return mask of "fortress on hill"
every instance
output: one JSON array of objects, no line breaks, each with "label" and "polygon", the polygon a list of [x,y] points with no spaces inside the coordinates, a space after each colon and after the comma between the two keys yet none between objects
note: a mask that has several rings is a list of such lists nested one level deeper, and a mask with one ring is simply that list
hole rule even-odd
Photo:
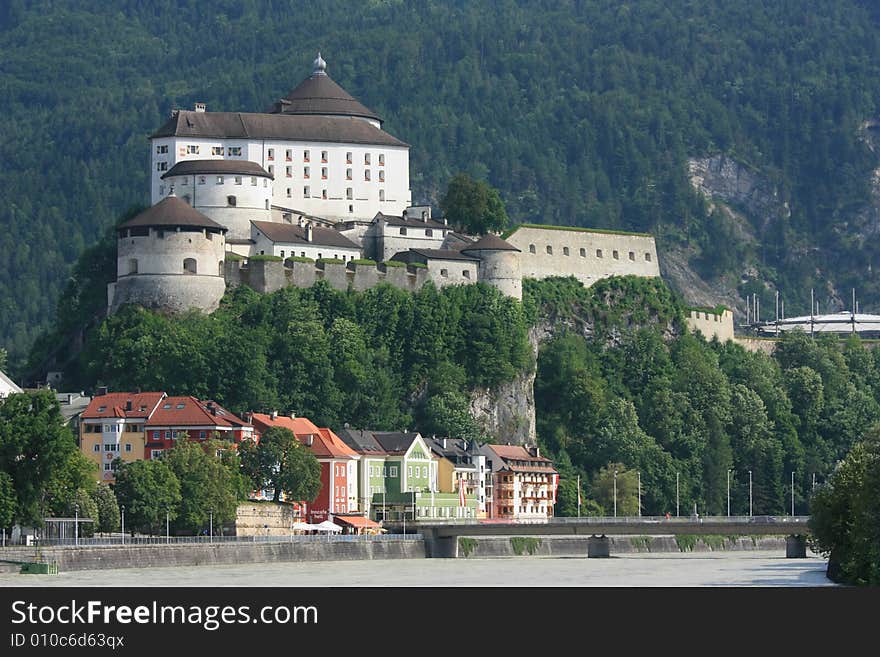
[{"label": "fortress on hill", "polygon": [[409,145],[383,130],[383,119],[355,99],[331,79],[319,53],[310,76],[262,113],[210,112],[200,102],[191,110],[174,110],[168,120],[151,135],[151,207],[118,227],[117,280],[108,286],[108,312],[130,303],[171,313],[195,309],[212,313],[228,286],[247,285],[263,293],[289,286],[307,287],[322,279],[336,288],[362,290],[383,282],[413,291],[430,281],[439,286],[484,282],[520,300],[523,277],[575,276],[586,286],[612,275],[660,276],[655,240],[651,235],[554,226],[520,225],[504,235],[471,236],[458,233],[444,220],[433,217],[430,206],[413,206],[409,180]]}]

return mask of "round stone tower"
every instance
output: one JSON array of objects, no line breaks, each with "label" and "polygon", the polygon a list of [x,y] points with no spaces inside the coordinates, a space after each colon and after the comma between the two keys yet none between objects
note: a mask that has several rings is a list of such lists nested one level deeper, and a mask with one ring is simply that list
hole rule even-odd
[{"label": "round stone tower", "polygon": [[[228,229],[227,241],[232,246],[244,244],[251,236],[250,221],[271,221],[271,201],[273,193],[273,176],[257,163],[243,160],[186,160],[177,163],[161,177],[164,188],[189,204],[203,214]],[[249,255],[246,250],[242,255]]]},{"label": "round stone tower", "polygon": [[478,280],[493,286],[506,295],[521,300],[522,296],[522,281],[519,257],[520,250],[495,235],[487,234],[472,244],[460,250],[462,254],[478,258],[480,260]]},{"label": "round stone tower", "polygon": [[225,290],[224,267],[226,228],[196,210],[183,200],[173,194],[118,227],[117,280],[108,286],[108,306],[110,315],[129,302],[148,308],[174,313],[181,313],[193,308],[209,313],[217,308]]}]

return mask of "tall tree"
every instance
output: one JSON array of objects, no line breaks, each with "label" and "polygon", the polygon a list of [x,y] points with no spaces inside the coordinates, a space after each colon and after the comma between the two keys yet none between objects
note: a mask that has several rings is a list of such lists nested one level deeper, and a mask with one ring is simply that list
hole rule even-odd
[{"label": "tall tree", "polygon": [[159,533],[165,527],[166,515],[171,522],[176,519],[182,499],[180,483],[172,470],[161,460],[141,460],[122,464],[118,458],[114,463],[116,467],[116,479],[114,490],[120,505],[125,507],[126,528],[130,531],[134,530],[154,534]]},{"label": "tall tree", "polygon": [[312,502],[321,490],[320,465],[315,456],[299,442],[290,430],[282,427],[271,427],[262,434],[258,443],[248,440],[242,442],[240,449],[242,468],[253,483],[255,490],[272,489],[274,502],[280,501],[282,493],[290,500]]},{"label": "tall tree", "polygon": [[466,174],[458,173],[449,181],[446,192],[440,202],[440,207],[449,223],[459,230],[472,234],[484,234],[490,231],[499,232],[505,228],[509,221],[505,207],[498,191],[483,181],[475,180]]}]

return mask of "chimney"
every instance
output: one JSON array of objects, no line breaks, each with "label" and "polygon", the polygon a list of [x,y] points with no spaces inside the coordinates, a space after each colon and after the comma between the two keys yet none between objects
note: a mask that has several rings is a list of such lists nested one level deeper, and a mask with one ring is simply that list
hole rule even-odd
[{"label": "chimney", "polygon": [[305,238],[307,242],[312,242],[313,240],[313,229],[312,224],[313,223],[309,222],[306,225],[306,234]]},{"label": "chimney", "polygon": [[291,419],[296,419],[296,413],[292,411],[289,415]]},{"label": "chimney", "polygon": [[108,394],[108,390],[107,386],[101,386],[97,388],[96,396],[103,396]]},{"label": "chimney", "polygon": [[270,415],[270,419],[272,420],[276,420],[278,416],[278,412],[276,411],[272,411]]},{"label": "chimney", "polygon": [[448,220],[445,216],[443,219],[443,223],[444,225],[448,225]]},{"label": "chimney", "polygon": [[252,419],[253,415],[251,412],[247,412],[242,415],[242,418],[246,424],[252,424]]},{"label": "chimney", "polygon": [[205,103],[200,102],[196,102],[194,105],[194,111],[199,113],[203,113],[206,111],[206,107]]},{"label": "chimney", "polygon": [[442,439],[442,445],[443,449],[446,449],[447,447],[447,439],[448,438],[444,437]]},{"label": "chimney", "polygon": [[426,223],[427,223],[428,219],[428,213],[425,211],[424,210],[421,214],[422,221]]}]

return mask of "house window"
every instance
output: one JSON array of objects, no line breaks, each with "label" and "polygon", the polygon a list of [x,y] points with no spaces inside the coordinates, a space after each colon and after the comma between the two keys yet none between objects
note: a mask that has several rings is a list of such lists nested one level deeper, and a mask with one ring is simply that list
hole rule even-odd
[{"label": "house window", "polygon": [[398,470],[397,466],[391,466],[390,471],[390,476],[393,477],[397,477],[398,475]]},{"label": "house window", "polygon": [[161,458],[163,451],[164,450],[158,449],[154,449],[152,450],[151,451],[151,457],[152,459],[156,459]]},{"label": "house window", "polygon": [[274,160],[274,148],[269,148],[268,150],[267,159],[270,160]]},{"label": "house window", "polygon": [[612,255],[613,259],[618,260],[619,258],[619,254],[617,250],[613,250]]},{"label": "house window", "polygon": [[328,198],[326,189],[322,189],[322,199],[326,200]]},{"label": "house window", "polygon": [[308,186],[304,186],[303,189],[303,197],[307,199],[310,195],[310,187]]},{"label": "house window", "polygon": [[201,185],[207,184],[206,183],[206,176],[199,176],[198,184]]},{"label": "house window", "polygon": [[[199,433],[199,438],[202,439],[206,438],[206,431],[202,430]],[[283,253],[282,251],[282,255],[283,257]]]},{"label": "house window", "polygon": [[128,454],[129,453],[132,451],[132,446],[130,443],[126,443],[125,446],[125,450]]},{"label": "house window", "polygon": [[112,466],[111,467],[111,463],[104,463],[104,471],[110,471]]},{"label": "house window", "polygon": [[229,147],[227,150],[227,154],[230,156],[241,156],[242,154],[242,147],[238,146],[236,147]]},{"label": "house window", "polygon": [[224,147],[220,146],[218,147],[214,146],[216,147],[212,147],[212,155],[217,156],[223,156],[224,152]]},{"label": "house window", "polygon": [[379,166],[384,166],[385,162],[384,154],[379,154],[378,158],[378,162]]},{"label": "house window", "polygon": [[94,447],[94,452],[100,452],[100,446],[99,444],[95,444]]},{"label": "house window", "polygon": [[348,209],[349,213],[353,213],[353,206],[351,203],[348,207]]},{"label": "house window", "polygon": [[432,229],[426,229],[425,233],[426,235],[426,237],[432,237],[433,233]]},{"label": "house window", "polygon": [[292,195],[292,193],[291,188],[286,188],[286,195],[289,199]]},{"label": "house window", "polygon": [[408,477],[412,477],[412,466],[408,466],[407,475]]},{"label": "house window", "polygon": [[405,235],[407,234],[407,230],[406,227],[401,227],[400,230],[400,235]]},{"label": "house window", "polygon": [[310,167],[304,167],[303,172],[303,176],[306,180],[310,178]]},{"label": "house window", "polygon": [[351,168],[347,168],[346,171],[346,180],[352,180],[352,170]]},{"label": "house window", "polygon": [[321,151],[321,159],[322,163],[326,163],[327,162],[328,152],[326,151]]},{"label": "house window", "polygon": [[199,154],[199,145],[187,145],[187,154]]},{"label": "house window", "polygon": [[651,262],[651,253],[647,252],[645,254],[645,261],[650,262]]},{"label": "house window", "polygon": [[292,170],[292,166],[287,166],[286,169],[286,177],[288,177],[289,178],[293,176]]},{"label": "house window", "polygon": [[529,247],[529,252],[533,254],[536,253],[536,248],[534,244],[530,244]]},{"label": "house window", "polygon": [[353,188],[346,188],[346,199],[348,200],[352,200],[353,198]]},{"label": "house window", "polygon": [[385,191],[384,189],[380,189],[379,192],[379,200],[381,201],[385,201]]},{"label": "house window", "polygon": [[385,181],[385,175],[384,170],[380,170],[378,174],[380,183]]},{"label": "house window", "polygon": [[157,154],[167,154],[168,152],[168,145],[159,145],[156,150]]},{"label": "house window", "polygon": [[631,261],[635,261],[635,253],[633,252],[629,252],[628,255],[629,260]]},{"label": "house window", "polygon": [[217,176],[216,179],[216,184],[221,185],[224,183],[224,177],[222,176]]},{"label": "house window", "polygon": [[552,254],[553,253],[552,246],[548,245],[546,248],[547,255],[548,254]]},{"label": "house window", "polygon": [[156,169],[157,167],[157,171],[166,171],[168,168],[168,163],[166,162],[157,162]]},{"label": "house window", "polygon": [[568,256],[570,255],[568,247],[563,247],[563,254],[564,256]]},{"label": "house window", "polygon": [[285,157],[286,161],[292,161],[292,149],[287,149],[285,152]]},{"label": "house window", "polygon": [[352,162],[352,152],[347,152],[346,155],[346,162],[347,164],[351,164]]},{"label": "house window", "polygon": [[327,167],[322,167],[321,170],[321,177],[326,180],[328,175],[328,171]]},{"label": "house window", "polygon": [[129,275],[138,273],[138,259],[129,259],[128,265],[128,273]]},{"label": "house window", "polygon": [[303,156],[303,161],[305,162],[309,162],[310,160],[310,152],[309,150],[305,150]]},{"label": "house window", "polygon": [[365,153],[364,158],[364,164],[369,166],[371,163],[371,154],[369,153]]},{"label": "house window", "polygon": [[603,257],[603,253],[601,249],[597,249],[596,252],[596,256],[597,258],[601,258]]}]

